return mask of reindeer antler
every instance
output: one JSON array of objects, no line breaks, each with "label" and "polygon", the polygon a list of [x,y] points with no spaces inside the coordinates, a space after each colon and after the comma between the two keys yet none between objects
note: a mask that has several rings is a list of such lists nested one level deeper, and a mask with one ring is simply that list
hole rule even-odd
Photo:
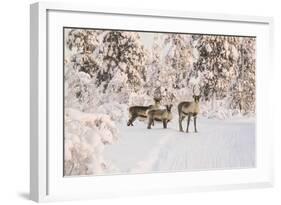
[{"label": "reindeer antler", "polygon": [[[197,84],[198,87],[197,87],[199,91],[199,95],[201,95],[202,90],[200,86],[200,85]],[[196,95],[198,94],[196,93],[195,92],[195,86],[197,85],[194,85],[193,88],[193,94]]]},{"label": "reindeer antler", "polygon": [[199,89],[199,95],[203,94],[202,93],[202,89],[200,85],[198,85]]}]

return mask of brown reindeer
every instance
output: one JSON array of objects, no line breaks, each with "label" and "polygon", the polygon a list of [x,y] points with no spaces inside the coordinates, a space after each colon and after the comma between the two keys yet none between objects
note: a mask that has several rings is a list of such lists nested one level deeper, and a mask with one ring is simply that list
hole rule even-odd
[{"label": "brown reindeer", "polygon": [[130,117],[128,121],[127,126],[133,126],[133,122],[139,117],[146,118],[147,116],[147,112],[148,110],[153,108],[153,105],[148,105],[150,106],[131,106],[129,109],[129,113]]},{"label": "brown reindeer", "polygon": [[149,110],[147,115],[148,119],[148,129],[151,129],[151,125],[154,125],[154,120],[158,121],[162,121],[163,123],[163,128],[167,128],[167,123],[172,120],[172,115],[171,111],[172,105],[166,105],[166,109]]},{"label": "brown reindeer", "polygon": [[128,121],[127,126],[133,126],[133,122],[139,117],[142,118],[146,118],[147,116],[147,112],[150,110],[159,109],[160,107],[160,100],[156,99],[154,99],[154,105],[144,106],[133,106],[129,107],[129,115],[130,117]]},{"label": "brown reindeer", "polygon": [[186,116],[188,117],[187,121],[187,125],[186,132],[190,131],[189,130],[189,125],[191,117],[193,116],[194,122],[194,126],[195,132],[198,132],[196,124],[197,114],[198,114],[200,110],[199,105],[199,101],[201,96],[194,93],[194,86],[193,89],[193,97],[194,101],[192,102],[187,101],[179,103],[178,107],[179,121],[179,129],[182,133],[183,131],[182,122]]}]

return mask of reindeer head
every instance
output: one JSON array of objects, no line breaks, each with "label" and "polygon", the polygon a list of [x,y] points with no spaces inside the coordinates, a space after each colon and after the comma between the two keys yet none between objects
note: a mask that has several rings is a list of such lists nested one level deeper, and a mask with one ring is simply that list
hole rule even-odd
[{"label": "reindeer head", "polygon": [[193,97],[195,102],[198,103],[201,97],[201,90],[199,86],[198,86],[196,91],[195,89],[195,84],[193,87]]},{"label": "reindeer head", "polygon": [[169,105],[165,105],[167,111],[170,112],[171,112],[172,106],[174,105],[171,104]]}]

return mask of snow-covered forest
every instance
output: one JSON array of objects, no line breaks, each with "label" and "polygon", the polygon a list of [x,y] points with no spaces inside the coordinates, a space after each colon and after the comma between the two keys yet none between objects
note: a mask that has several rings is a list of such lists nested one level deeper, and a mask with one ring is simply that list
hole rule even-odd
[{"label": "snow-covered forest", "polygon": [[[105,30],[73,29],[66,29],[64,31],[64,83],[65,135],[64,172],[65,176],[74,175],[89,175],[162,171],[217,168],[234,168],[254,166],[255,104],[255,70],[256,41],[254,37],[188,34],[137,32]],[[154,104],[155,91],[159,91],[161,96],[161,106],[168,104],[173,104],[173,119],[166,132],[159,124],[157,131],[146,129],[147,120],[137,121],[135,127],[127,127],[128,115],[128,108],[134,105],[145,106]],[[197,136],[193,133],[179,133],[178,128],[177,105],[183,101],[193,101],[193,86],[198,86],[201,95],[198,122],[199,132]],[[178,149],[173,150],[172,144],[186,153],[186,148],[192,147],[192,143],[196,143],[196,149],[189,149],[188,156],[188,161],[173,168],[160,160],[161,153],[165,152],[176,158],[176,153],[181,154]],[[148,160],[140,158],[142,152],[153,153],[151,157],[147,156]],[[201,156],[192,157],[192,151],[196,153],[201,149],[205,150]],[[221,157],[217,151],[221,148],[222,155],[228,155],[220,161]],[[170,158],[166,163],[173,164],[173,157]],[[213,146],[213,140],[221,140]],[[160,145],[165,145],[168,149],[159,148]],[[219,132],[215,128],[227,130]],[[150,146],[152,150],[145,150]]]}]

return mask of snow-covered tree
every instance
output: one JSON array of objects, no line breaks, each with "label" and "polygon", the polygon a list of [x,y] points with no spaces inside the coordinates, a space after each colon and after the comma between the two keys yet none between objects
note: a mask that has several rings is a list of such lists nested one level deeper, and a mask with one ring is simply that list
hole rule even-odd
[{"label": "snow-covered tree", "polygon": [[150,54],[149,64],[147,67],[147,83],[150,88],[150,93],[155,90],[160,89],[163,96],[161,96],[162,100],[162,103],[172,103],[175,98],[175,93],[178,89],[183,88],[188,86],[188,82],[194,61],[196,61],[197,56],[192,41],[192,36],[185,34],[157,34],[155,36]]},{"label": "snow-covered tree", "polygon": [[65,73],[64,77],[65,81],[65,89],[64,87],[65,93],[65,107],[70,107],[86,112],[90,112],[95,109],[99,105],[101,100],[100,99],[99,91],[95,84],[95,80],[87,73],[73,69],[74,64],[73,62],[71,63],[66,63],[65,66]]},{"label": "snow-covered tree", "polygon": [[196,75],[201,75],[203,81],[203,85],[202,89],[204,99],[209,100],[213,98],[220,99],[226,97],[230,84],[232,80],[236,79],[237,75],[238,66],[237,62],[239,57],[237,46],[239,43],[239,37],[225,36],[199,35],[193,37],[197,40],[196,47],[198,49],[199,55],[198,61],[194,64],[194,68],[193,73]]},{"label": "snow-covered tree", "polygon": [[[81,29],[72,29],[66,32],[66,40],[67,52],[65,52],[67,56],[65,63],[70,69],[64,73],[69,81],[66,85],[71,85],[70,89],[72,94],[67,97],[73,96],[75,97],[71,99],[77,108],[80,102],[80,110],[89,110],[85,107],[93,108],[92,103],[98,99],[92,99],[94,95],[93,94],[101,90],[103,92],[98,95],[106,100],[106,95],[119,94],[115,99],[121,103],[125,103],[128,102],[130,92],[138,91],[145,80],[145,67],[144,69],[146,55],[138,33],[134,32],[110,31],[89,30]],[[82,81],[80,78],[84,76]],[[87,82],[83,83],[84,82],[87,78]]]},{"label": "snow-covered tree", "polygon": [[160,79],[159,80],[160,73],[165,65],[163,60],[163,56],[162,51],[164,44],[163,40],[162,35],[159,34],[154,36],[153,41],[152,47],[150,48],[149,53],[147,60],[146,69],[146,82],[145,86],[147,89],[149,94],[152,95],[153,91],[158,88],[161,84]]},{"label": "snow-covered tree", "polygon": [[[163,52],[164,46],[165,48],[164,41],[164,35],[160,34],[158,34],[154,36],[152,47],[149,53],[150,53],[147,64],[146,68],[146,82],[145,87],[147,90],[147,94],[156,101],[162,101],[163,104],[163,93],[164,89],[169,87],[169,90],[172,91],[173,89],[174,76],[169,74],[167,70],[168,69],[169,69],[165,63],[165,57]],[[173,71],[170,67],[170,72],[174,72]]]},{"label": "snow-covered tree", "polygon": [[114,143],[118,138],[118,131],[114,123],[109,116],[101,114],[89,114],[72,109],[66,109],[65,114],[65,128],[64,161],[64,174],[68,176],[73,175],[83,175],[102,174],[106,171],[112,169],[111,165],[103,158],[103,150],[106,145]]},{"label": "snow-covered tree", "polygon": [[[110,31],[105,34],[103,38],[102,45],[99,52],[102,53],[102,66],[98,69],[96,77],[97,85],[102,85],[105,91],[115,75],[122,77],[119,79],[114,79],[116,83],[116,80],[121,80],[120,84],[128,85],[132,91],[136,91],[140,89],[145,79],[145,74],[144,76],[145,69],[144,67],[146,58],[143,45],[140,40],[139,34],[136,32]],[[118,88],[121,89],[121,87]]]},{"label": "snow-covered tree", "polygon": [[193,47],[192,36],[187,34],[165,34],[164,42],[165,44],[165,48],[164,53],[166,66],[164,71],[160,77],[168,87],[172,87],[176,89],[182,88],[187,86],[189,78],[190,73],[193,67],[193,63],[197,60],[197,56],[195,54]]},{"label": "snow-covered tree", "polygon": [[76,70],[81,71],[87,73],[92,77],[97,70],[99,69],[101,62],[101,56],[98,49],[101,42],[101,37],[103,32],[99,30],[76,29],[67,29],[66,32],[66,43],[67,47],[69,50],[70,54],[69,58],[71,58],[67,61],[70,61],[74,63],[73,65]]},{"label": "snow-covered tree", "polygon": [[248,37],[200,35],[193,37],[197,41],[196,46],[199,52],[199,60],[194,64],[194,68],[193,72],[200,76],[201,76],[203,87],[202,86],[204,99],[213,101],[225,99],[226,102],[225,107],[232,109],[237,109],[252,112],[254,112],[255,106],[255,38]]},{"label": "snow-covered tree", "polygon": [[237,78],[232,85],[230,92],[231,96],[231,108],[239,109],[240,111],[249,112],[255,112],[255,93],[256,85],[255,81],[256,59],[255,52],[256,54],[256,47],[255,38],[245,37],[239,37],[238,51],[239,55],[238,64]]}]

